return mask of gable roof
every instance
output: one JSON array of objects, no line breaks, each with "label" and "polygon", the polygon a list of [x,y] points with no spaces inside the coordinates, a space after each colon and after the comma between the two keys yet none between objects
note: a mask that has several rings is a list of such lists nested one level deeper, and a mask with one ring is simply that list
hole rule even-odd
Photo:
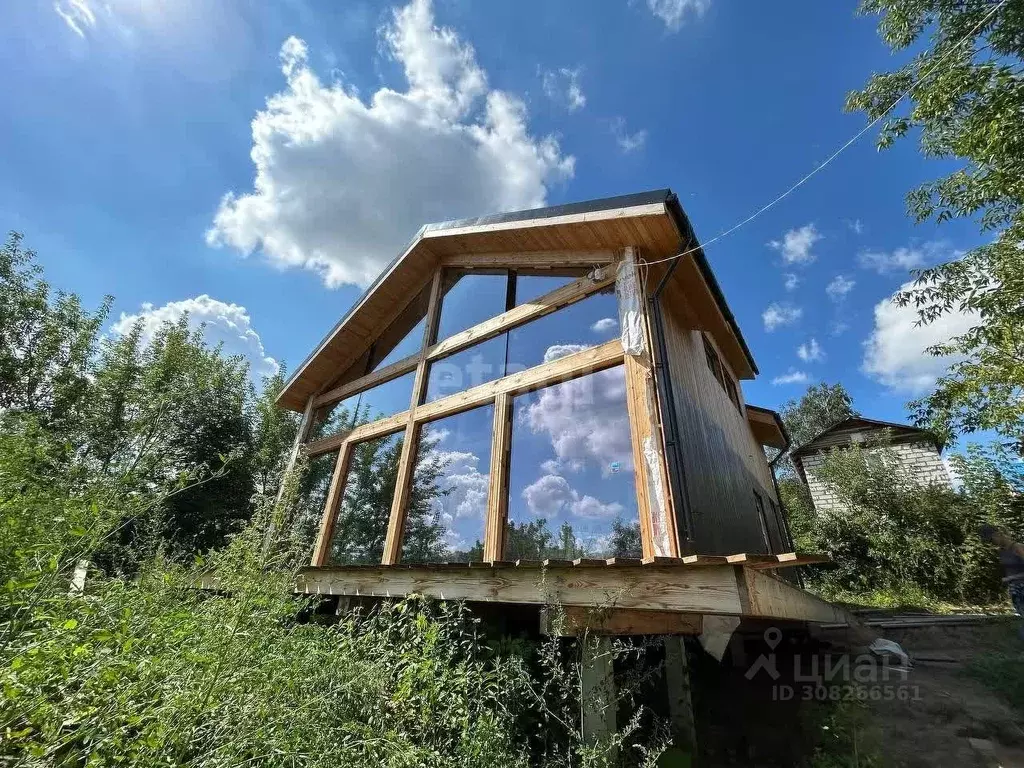
[{"label": "gable roof", "polygon": [[[692,229],[677,199],[670,189],[653,191],[568,204],[425,225],[292,374],[277,399],[278,405],[300,412],[310,396],[321,391],[346,371],[427,283],[444,258],[468,254],[533,252],[558,250],[573,251],[615,250],[635,245],[648,260],[664,259],[678,254],[685,234],[693,244]],[[740,378],[752,378],[758,369],[701,249],[688,256],[697,269],[710,303],[720,314],[720,344]]]},{"label": "gable roof", "polygon": [[800,475],[806,480],[803,468],[802,457],[840,446],[849,445],[854,442],[853,435],[879,432],[889,429],[894,443],[919,442],[931,442],[940,454],[945,446],[934,433],[928,430],[904,424],[865,418],[860,416],[853,416],[834,424],[792,451],[790,455]]}]

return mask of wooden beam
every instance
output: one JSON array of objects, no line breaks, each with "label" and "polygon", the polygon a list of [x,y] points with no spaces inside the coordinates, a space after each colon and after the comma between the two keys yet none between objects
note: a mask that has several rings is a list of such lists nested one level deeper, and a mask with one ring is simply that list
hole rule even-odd
[{"label": "wooden beam", "polygon": [[511,396],[505,393],[500,393],[495,397],[494,408],[486,524],[483,556],[485,561],[499,561],[503,556],[503,542],[508,503],[508,479],[511,433]]},{"label": "wooden beam", "polygon": [[428,566],[378,566],[305,569],[298,577],[296,589],[301,593],[358,596],[399,597],[415,593],[446,600],[462,600],[547,605],[579,606],[734,615],[743,613],[734,566],[709,567],[647,566],[625,567],[573,567],[571,563],[566,566],[553,566],[545,568],[472,568],[466,565],[448,568]]},{"label": "wooden beam", "polygon": [[829,623],[836,623],[850,620],[846,611],[763,571],[738,565],[734,566],[741,594],[741,599],[744,604],[743,614],[770,618]]},{"label": "wooden beam", "polygon": [[421,351],[417,353],[370,373],[355,380],[318,395],[315,399],[316,406],[327,405],[347,398],[378,385],[397,378],[414,370],[421,356]]},{"label": "wooden beam", "polygon": [[576,636],[586,633],[619,636],[644,635],[699,635],[702,631],[702,615],[698,613],[684,613],[669,611],[588,608],[579,606],[567,606],[559,609],[546,609],[542,615],[542,633],[563,636]]},{"label": "wooden beam", "polygon": [[350,464],[354,443],[350,442],[343,442],[340,447],[339,455],[336,461],[327,498],[325,504],[311,562],[312,566],[316,567],[326,565],[338,509],[344,492],[344,486]]},{"label": "wooden beam", "polygon": [[441,262],[444,266],[468,268],[535,268],[539,269],[552,268],[587,267],[599,264],[606,264],[615,260],[617,256],[616,252],[610,249],[588,251],[564,250],[455,254],[442,257]]},{"label": "wooden beam", "polygon": [[608,268],[603,279],[595,281],[585,276],[530,302],[525,303],[434,344],[427,352],[428,360],[436,360],[497,336],[506,331],[551,313],[561,308],[574,303],[614,283],[615,276],[613,268]]},{"label": "wooden beam", "polygon": [[629,219],[648,216],[660,217],[665,215],[667,206],[662,202],[615,209],[609,209],[541,218],[529,218],[513,221],[505,221],[488,224],[474,224],[461,227],[438,228],[424,232],[422,237],[425,242],[439,238],[446,239],[461,235],[523,229],[539,229],[570,224],[578,224],[618,219]]},{"label": "wooden beam", "polygon": [[415,417],[417,422],[432,420],[444,416],[451,415],[490,403],[501,393],[513,395],[537,389],[611,367],[621,362],[623,357],[621,343],[616,339],[595,347],[589,348],[473,388],[417,407]]},{"label": "wooden beam", "polygon": [[388,565],[399,563],[402,539],[408,501],[412,485],[419,431],[418,425],[410,420],[406,426],[397,474],[395,493],[393,498],[383,552],[383,564]]},{"label": "wooden beam", "polygon": [[[624,354],[624,367],[636,490],[644,557],[678,557],[680,552],[668,479],[650,352],[651,342],[645,300],[640,295],[639,310],[645,347],[641,354]],[[627,265],[632,254],[627,254]]]},{"label": "wooden beam", "polygon": [[440,267],[433,275],[427,310],[423,341],[418,358],[409,409],[406,415],[404,440],[397,471],[396,483],[382,557],[383,564],[394,564],[399,562],[407,508],[413,483],[420,428],[415,419],[416,407],[423,400],[427,385],[428,364],[425,349],[436,329],[440,308],[443,275]]}]

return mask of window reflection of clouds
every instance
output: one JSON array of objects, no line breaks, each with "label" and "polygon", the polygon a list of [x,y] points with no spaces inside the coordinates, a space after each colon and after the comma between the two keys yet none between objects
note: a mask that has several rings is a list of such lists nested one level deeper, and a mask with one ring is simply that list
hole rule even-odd
[{"label": "window reflection of clouds", "polygon": [[437,562],[481,559],[486,517],[491,438],[493,423],[493,406],[486,406],[441,419],[424,426],[421,432],[401,558],[403,562]]},{"label": "window reflection of clouds", "polygon": [[[510,473],[509,526],[506,530],[506,557],[528,556],[512,549],[538,551],[527,538],[547,540],[540,556],[563,557],[570,556],[639,557],[639,529],[623,368],[615,367],[515,398]],[[547,348],[544,359],[553,359],[576,350],[570,344]]]},{"label": "window reflection of clouds", "polygon": [[545,362],[548,349],[553,346],[575,345],[579,349],[595,346],[615,338],[617,333],[617,319],[612,326],[601,321],[617,318],[617,302],[613,292],[601,292],[510,331],[508,352],[509,372],[516,372]]}]

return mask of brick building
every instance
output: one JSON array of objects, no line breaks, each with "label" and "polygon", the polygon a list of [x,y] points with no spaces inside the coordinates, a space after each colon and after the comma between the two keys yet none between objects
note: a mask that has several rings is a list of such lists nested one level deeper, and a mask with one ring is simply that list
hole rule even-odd
[{"label": "brick building", "polygon": [[815,510],[835,509],[841,506],[835,494],[818,476],[828,450],[857,444],[875,444],[883,438],[900,459],[902,464],[924,485],[939,484],[950,487],[950,478],[941,456],[943,446],[931,432],[910,426],[858,417],[851,417],[834,425],[792,452],[791,457],[799,475],[808,484]]}]

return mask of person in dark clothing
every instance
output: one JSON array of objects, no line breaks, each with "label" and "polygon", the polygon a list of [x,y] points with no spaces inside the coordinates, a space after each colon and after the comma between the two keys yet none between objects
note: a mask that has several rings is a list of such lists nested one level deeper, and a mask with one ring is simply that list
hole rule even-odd
[{"label": "person in dark clothing", "polygon": [[[1009,593],[1014,609],[1020,616],[1024,616],[1024,546],[1011,538],[1004,532],[993,526],[987,524],[982,526],[979,531],[981,538],[997,547],[999,551],[999,558],[1004,570],[1003,582],[1007,584]],[[1024,638],[1024,626],[1021,633]]]}]

